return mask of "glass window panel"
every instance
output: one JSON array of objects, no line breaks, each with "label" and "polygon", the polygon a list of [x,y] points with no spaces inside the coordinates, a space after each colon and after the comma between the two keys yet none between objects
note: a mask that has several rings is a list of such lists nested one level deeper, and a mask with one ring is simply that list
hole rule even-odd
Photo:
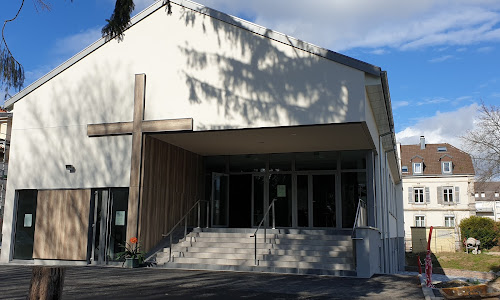
[{"label": "glass window panel", "polygon": [[297,192],[298,226],[301,227],[308,227],[309,223],[308,218],[309,218],[308,203],[308,175],[297,175]]},{"label": "glass window panel", "polygon": [[337,157],[336,152],[307,152],[303,153],[295,153],[295,160],[296,170],[335,170],[337,163]]},{"label": "glass window panel", "polygon": [[253,226],[258,226],[262,219],[264,215],[264,176],[254,176],[253,179]]},{"label": "glass window panel", "polygon": [[230,156],[230,172],[265,172],[267,157],[269,156],[266,154],[262,155],[258,154],[248,154],[244,155]]},{"label": "glass window panel", "polygon": [[367,192],[366,177],[366,172],[350,172],[348,173],[342,173],[342,217],[342,228],[352,228],[354,224],[359,199],[366,201]]},{"label": "glass window panel", "polygon": [[290,171],[292,170],[292,166],[293,154],[291,153],[283,153],[281,154],[271,154],[270,157],[270,171]]},{"label": "glass window panel", "polygon": [[[275,203],[275,213],[276,221],[275,225],[278,227],[292,227],[292,195],[291,174],[271,174],[269,181],[269,199],[270,203],[273,199],[278,199]],[[272,211],[269,213],[272,214]]]},{"label": "glass window panel", "polygon": [[366,169],[366,151],[343,151],[341,154],[341,167],[343,170],[348,169]]},{"label": "glass window panel", "polygon": [[226,172],[226,156],[207,156],[209,157],[205,157],[205,164],[207,173],[215,172],[224,173]]},{"label": "glass window panel", "polygon": [[109,246],[107,250],[107,255],[109,260],[116,260],[117,253],[122,252],[125,250],[123,246],[126,242],[127,215],[128,209],[128,188],[112,188],[110,190],[112,203],[111,214],[110,218],[111,218],[109,242]]},{"label": "glass window panel", "polygon": [[36,215],[37,197],[37,190],[21,190],[17,192],[18,197],[17,216],[16,229],[14,245],[14,259],[33,259],[33,251]]},{"label": "glass window panel", "polygon": [[336,227],[336,218],[335,195],[335,175],[313,175],[313,222],[314,227]]}]

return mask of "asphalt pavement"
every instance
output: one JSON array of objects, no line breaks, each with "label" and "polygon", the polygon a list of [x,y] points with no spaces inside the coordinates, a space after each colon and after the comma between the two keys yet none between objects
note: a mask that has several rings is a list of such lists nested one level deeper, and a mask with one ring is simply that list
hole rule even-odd
[{"label": "asphalt pavement", "polygon": [[[376,275],[369,279],[321,276],[269,274],[257,273],[174,270],[155,268],[126,269],[117,267],[107,267],[83,266],[81,267],[66,267],[66,271],[63,294],[63,299],[424,299],[422,291],[418,277],[413,275]],[[28,266],[13,265],[0,265],[0,299],[25,299],[29,288],[32,268]]]}]

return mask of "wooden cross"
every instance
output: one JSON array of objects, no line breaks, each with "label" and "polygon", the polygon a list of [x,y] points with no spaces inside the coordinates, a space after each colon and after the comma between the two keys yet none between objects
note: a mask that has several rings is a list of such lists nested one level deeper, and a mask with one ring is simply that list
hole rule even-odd
[{"label": "wooden cross", "polygon": [[137,237],[141,182],[143,139],[144,133],[154,133],[189,130],[193,129],[193,118],[144,121],[144,114],[146,77],[145,74],[135,74],[134,107],[133,122],[125,122],[94,124],[88,124],[87,129],[87,133],[89,137],[109,136],[118,135],[132,135],[132,144],[130,180],[127,221],[127,240],[132,237]]}]

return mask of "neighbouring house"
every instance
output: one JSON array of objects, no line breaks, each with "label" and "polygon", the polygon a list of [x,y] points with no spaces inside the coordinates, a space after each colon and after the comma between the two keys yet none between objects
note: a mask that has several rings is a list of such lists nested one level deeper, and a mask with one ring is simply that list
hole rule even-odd
[{"label": "neighbouring house", "polygon": [[476,211],[476,215],[478,216],[491,218],[495,221],[500,221],[500,182],[476,182],[474,186],[474,194]]},{"label": "neighbouring house", "polygon": [[[368,277],[375,273],[394,273],[404,267],[403,216],[401,185],[387,73],[378,67],[307,43],[189,1],[172,0],[172,15],[168,15],[160,0],[134,17],[123,41],[100,39],[7,101],[6,108],[15,112],[12,130],[10,172],[7,190],[1,259],[4,263],[29,260],[37,264],[114,264],[125,240],[137,236],[145,250],[158,259],[176,223],[204,227],[185,229],[188,236],[180,251],[175,240],[167,248],[175,250],[162,265],[167,267],[325,274]],[[255,250],[253,234],[263,219],[271,237],[265,240],[260,229]]]},{"label": "neighbouring house", "polygon": [[[421,136],[419,145],[400,145],[402,178],[404,198],[404,222],[406,250],[427,248],[420,245],[414,245],[414,243],[425,244],[425,239],[412,237],[412,227],[439,227],[454,228],[455,245],[443,246],[443,249],[456,249],[460,242],[458,226],[461,220],[475,214],[474,198],[472,194],[474,187],[474,168],[470,155],[447,143],[437,144],[426,144],[425,137]],[[448,237],[442,237],[449,241]]]}]

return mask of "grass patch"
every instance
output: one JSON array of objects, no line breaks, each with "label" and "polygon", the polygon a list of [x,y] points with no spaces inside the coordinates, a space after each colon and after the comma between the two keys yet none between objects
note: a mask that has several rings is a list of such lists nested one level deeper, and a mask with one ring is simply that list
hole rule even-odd
[{"label": "grass patch", "polygon": [[[432,253],[432,263],[434,268],[448,268],[465,270],[487,272],[491,271],[496,272],[500,271],[500,256],[490,255],[483,252],[477,255],[469,254],[462,252],[458,252],[454,253]],[[417,254],[411,253],[406,253],[406,262],[408,266],[417,266]],[[423,263],[426,253],[419,253],[420,257]]]}]

